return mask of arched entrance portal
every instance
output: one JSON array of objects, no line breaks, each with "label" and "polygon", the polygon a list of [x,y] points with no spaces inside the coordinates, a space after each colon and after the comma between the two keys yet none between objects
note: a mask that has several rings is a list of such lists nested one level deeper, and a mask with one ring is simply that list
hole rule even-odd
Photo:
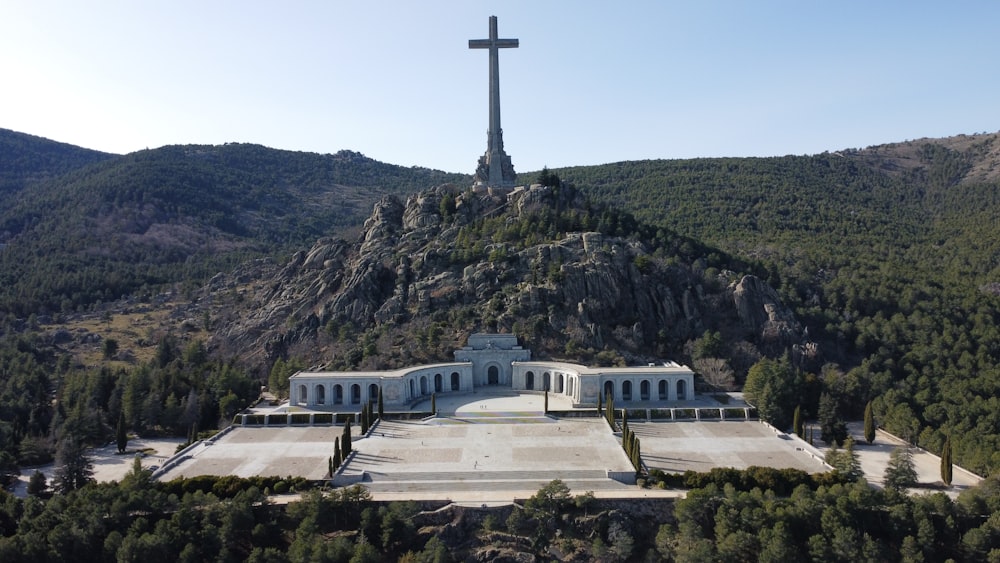
[{"label": "arched entrance portal", "polygon": [[496,366],[490,366],[488,369],[487,385],[499,385],[499,368]]},{"label": "arched entrance portal", "polygon": [[604,383],[604,400],[614,400],[614,384],[611,380]]},{"label": "arched entrance portal", "polygon": [[525,386],[526,390],[534,390],[534,373],[531,371],[526,372]]}]

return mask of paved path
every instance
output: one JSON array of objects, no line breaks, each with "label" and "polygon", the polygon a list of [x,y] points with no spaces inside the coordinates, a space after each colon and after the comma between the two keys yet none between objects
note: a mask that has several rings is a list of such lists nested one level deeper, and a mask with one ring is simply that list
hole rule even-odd
[{"label": "paved path", "polygon": [[[884,476],[892,451],[898,447],[907,446],[904,441],[881,430],[877,430],[874,442],[869,445],[864,439],[863,422],[852,422],[847,424],[849,432],[855,441],[855,450],[858,454],[861,467],[867,481],[874,486],[881,488],[884,484]],[[953,466],[953,478],[951,487],[944,490],[940,475],[940,457],[924,450],[915,447],[911,449],[918,480],[923,487],[909,489],[914,494],[924,494],[942,491],[954,498],[962,491],[981,482],[982,478],[958,466]],[[824,454],[829,449],[820,441],[820,449]],[[815,433],[820,434],[817,427]]]}]

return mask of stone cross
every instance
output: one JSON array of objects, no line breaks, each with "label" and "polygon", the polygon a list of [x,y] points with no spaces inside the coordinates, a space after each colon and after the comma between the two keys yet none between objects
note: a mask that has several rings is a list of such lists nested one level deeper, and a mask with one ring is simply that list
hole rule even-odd
[{"label": "stone cross", "polygon": [[519,39],[499,39],[497,29],[497,16],[489,16],[489,38],[469,40],[469,49],[489,49],[489,117],[488,144],[486,153],[481,159],[476,179],[491,186],[513,186],[515,179],[514,171],[508,155],[504,152],[500,119],[499,75],[498,54],[500,48],[518,48]]}]

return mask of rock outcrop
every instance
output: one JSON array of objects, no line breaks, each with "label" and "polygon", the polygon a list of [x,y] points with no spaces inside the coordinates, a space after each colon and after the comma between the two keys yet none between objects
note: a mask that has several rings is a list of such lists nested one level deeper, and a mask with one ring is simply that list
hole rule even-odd
[{"label": "rock outcrop", "polygon": [[388,196],[377,202],[356,243],[321,238],[310,250],[296,253],[267,286],[253,296],[254,302],[217,342],[248,353],[256,348],[276,357],[297,346],[301,354],[313,349],[315,363],[355,342],[325,342],[326,351],[315,348],[324,331],[348,325],[354,333],[397,332],[399,346],[412,345],[412,333],[433,323],[445,324],[458,343],[471,331],[515,332],[529,342],[537,356],[563,356],[567,350],[614,351],[632,362],[679,356],[686,342],[722,326],[731,338],[765,342],[797,341],[801,328],[790,311],[782,305],[775,291],[757,277],[747,276],[726,286],[734,275],[729,271],[709,279],[700,269],[655,255],[647,241],[570,227],[592,224],[597,213],[574,188],[533,186],[497,196],[444,186],[410,196],[405,203]]}]

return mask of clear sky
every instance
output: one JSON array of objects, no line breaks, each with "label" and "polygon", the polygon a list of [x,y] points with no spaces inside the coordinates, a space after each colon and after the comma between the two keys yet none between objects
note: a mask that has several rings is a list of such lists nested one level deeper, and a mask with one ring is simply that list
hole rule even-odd
[{"label": "clear sky", "polygon": [[501,103],[505,146],[518,171],[641,159],[808,154],[912,139],[1000,131],[1000,2],[751,0],[727,1],[405,0],[268,1],[0,0],[0,127],[109,152],[123,153],[170,144],[257,143],[276,148],[327,153],[349,148],[384,162],[471,173],[485,148],[488,119],[487,51],[468,49],[468,40],[488,37],[488,16],[498,15],[500,38],[519,38],[520,48],[500,51]]}]

